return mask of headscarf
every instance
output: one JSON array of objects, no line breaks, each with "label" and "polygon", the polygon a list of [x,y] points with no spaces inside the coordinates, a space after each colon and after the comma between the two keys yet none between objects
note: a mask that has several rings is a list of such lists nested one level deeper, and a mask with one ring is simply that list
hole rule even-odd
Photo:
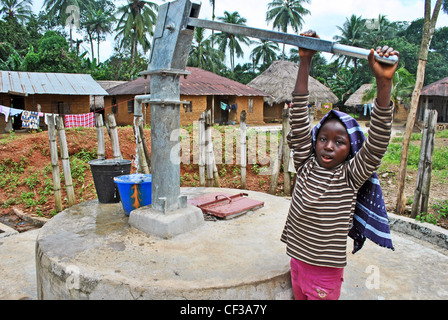
[{"label": "headscarf", "polygon": [[[394,250],[391,239],[389,223],[387,213],[381,188],[377,174],[374,172],[358,191],[357,198],[353,220],[353,223],[349,232],[349,236],[354,240],[354,247],[352,253],[355,253],[361,249],[367,237],[378,245]],[[339,111],[331,110],[322,119],[312,130],[313,146],[315,148],[318,131],[330,114],[334,115],[343,123],[347,130],[351,144],[350,157],[354,157],[357,152],[361,149],[365,140],[365,135],[357,121],[349,115]]]}]

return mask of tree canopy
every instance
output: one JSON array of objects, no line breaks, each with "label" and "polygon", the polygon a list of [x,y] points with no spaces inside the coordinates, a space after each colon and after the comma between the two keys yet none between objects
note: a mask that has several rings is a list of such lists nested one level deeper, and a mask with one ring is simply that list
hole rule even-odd
[{"label": "tree canopy", "polygon": [[[138,77],[140,72],[147,69],[147,59],[158,11],[158,5],[150,1],[129,0],[117,8],[112,0],[45,0],[42,10],[37,16],[31,12],[32,0],[0,0],[0,69],[7,70],[67,72],[89,73],[97,79],[128,80]],[[285,59],[299,63],[297,48],[291,48],[289,53],[280,49],[277,43],[196,28],[187,65],[202,68],[244,83],[248,82],[261,73],[275,60]],[[423,18],[412,21],[390,21],[387,16],[380,15],[375,19],[367,19],[352,13],[338,27],[338,34],[333,39],[339,43],[368,48],[387,44],[400,51],[400,65],[414,78],[417,71],[417,60],[423,29]],[[342,103],[363,84],[372,82],[372,76],[366,60],[361,60],[343,56],[328,61],[319,53],[314,59],[311,75],[336,93]],[[267,4],[265,20],[275,29],[285,32],[300,33],[302,26],[311,13],[307,8],[310,0],[273,0]],[[425,85],[438,80],[448,75],[448,27],[442,27],[435,30],[428,57],[425,79]],[[116,41],[113,54],[106,61],[99,61],[100,44],[108,34]],[[226,11],[217,20],[228,23],[245,24],[247,20],[237,11]],[[248,59],[247,63],[237,64],[235,58]],[[215,1],[211,1],[214,19]],[[79,34],[77,39],[72,39],[75,31]],[[230,65],[226,65],[226,55]],[[243,56],[249,50],[249,55]]]}]

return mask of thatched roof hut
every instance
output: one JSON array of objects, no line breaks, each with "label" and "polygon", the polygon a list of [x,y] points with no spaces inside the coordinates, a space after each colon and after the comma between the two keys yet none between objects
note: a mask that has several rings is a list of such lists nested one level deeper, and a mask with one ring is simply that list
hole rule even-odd
[{"label": "thatched roof hut", "polygon": [[[288,102],[292,100],[292,94],[296,82],[298,70],[298,64],[287,61],[274,61],[269,68],[260,75],[247,84],[249,86],[269,94],[273,97],[265,97],[264,101],[271,106],[277,104]],[[332,103],[334,104],[338,102],[338,98],[332,93],[330,89],[325,86],[315,79],[310,76],[309,79],[309,90],[310,94],[309,101],[311,103],[321,102],[322,103]]]},{"label": "thatched roof hut", "polygon": [[369,101],[363,101],[363,96],[367,90],[371,89],[373,85],[374,84],[363,84],[358,90],[353,93],[345,103],[344,105],[347,106],[355,107],[358,105],[362,105],[368,103],[373,103],[373,99]]}]

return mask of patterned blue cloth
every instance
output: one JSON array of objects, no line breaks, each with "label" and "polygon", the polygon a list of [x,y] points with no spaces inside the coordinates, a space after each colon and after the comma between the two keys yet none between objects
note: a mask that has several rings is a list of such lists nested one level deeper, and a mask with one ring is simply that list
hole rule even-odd
[{"label": "patterned blue cloth", "polygon": [[[366,238],[381,246],[394,250],[392,243],[388,218],[383,196],[379,181],[376,172],[371,176],[358,191],[353,221],[353,225],[348,235],[354,240],[353,254],[362,248]],[[318,131],[328,116],[333,113],[346,127],[351,143],[351,151],[350,156],[353,157],[361,148],[365,140],[365,136],[360,126],[356,120],[350,116],[340,111],[330,110],[312,130],[313,146],[315,147]]]}]

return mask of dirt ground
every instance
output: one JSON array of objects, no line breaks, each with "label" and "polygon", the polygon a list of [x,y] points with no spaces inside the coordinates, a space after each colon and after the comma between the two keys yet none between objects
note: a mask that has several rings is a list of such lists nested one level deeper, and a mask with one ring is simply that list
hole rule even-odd
[{"label": "dirt ground", "polygon": [[[14,208],[30,216],[38,216],[50,218],[55,214],[53,193],[44,192],[45,187],[52,184],[48,131],[34,133],[16,133],[13,138],[8,134],[0,134],[0,175],[5,175],[1,170],[1,163],[16,167],[15,174],[11,179],[17,179],[16,183],[0,183],[0,222],[11,225],[20,231],[25,231],[30,228],[23,219],[14,214]],[[97,149],[96,129],[90,128],[85,128],[81,130],[71,129],[66,131],[67,140],[70,156],[75,155],[80,156]],[[74,170],[86,172],[74,178],[75,195],[77,203],[97,198],[90,169],[85,161]],[[398,166],[390,166],[378,172],[386,203],[389,212],[394,212],[397,190],[397,176]],[[247,165],[247,189],[257,191],[268,192],[271,176],[260,172],[260,165]],[[232,188],[241,188],[241,180],[239,166],[229,165],[218,165],[218,170],[221,187]],[[124,159],[134,159],[136,145],[132,127],[120,127],[118,131],[122,155]],[[181,164],[181,187],[192,187],[199,186],[198,169],[198,164]],[[446,191],[448,182],[432,179],[430,204],[438,199],[447,199]],[[413,197],[417,172],[409,169],[407,173],[405,192],[406,198]],[[279,174],[279,181],[276,195],[285,196],[283,189],[283,174]],[[106,158],[112,158],[112,151],[110,141],[106,132]],[[68,207],[62,175],[61,177],[62,193],[64,208]],[[437,139],[436,146],[448,146],[448,139]],[[448,228],[448,219],[442,219],[439,224],[443,227]],[[145,129],[148,146],[150,149],[150,131]],[[26,201],[24,194],[35,202]],[[132,166],[131,174],[135,172],[136,168]],[[59,167],[62,172],[62,166],[60,162]],[[29,178],[36,177],[35,181]]]}]

